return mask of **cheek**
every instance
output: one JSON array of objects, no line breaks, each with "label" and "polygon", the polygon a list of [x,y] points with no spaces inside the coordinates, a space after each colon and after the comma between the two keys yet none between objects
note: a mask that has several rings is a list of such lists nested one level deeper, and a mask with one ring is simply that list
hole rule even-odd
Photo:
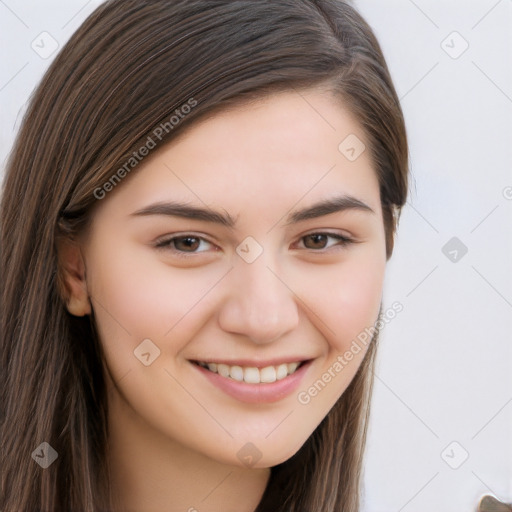
[{"label": "cheek", "polygon": [[[97,244],[97,248],[91,261],[88,284],[91,294],[98,330],[103,343],[113,356],[118,357],[123,353],[127,364],[132,363],[133,351],[144,339],[149,338],[163,351],[178,352],[187,341],[173,335],[196,316],[204,299],[222,276],[222,268],[217,271],[207,267],[186,270],[173,268],[166,264],[147,248],[136,248],[128,244],[123,249],[117,244],[109,245],[106,240]],[[196,319],[198,326],[201,322]],[[169,344],[171,338],[173,343]]]},{"label": "cheek", "polygon": [[310,319],[324,335],[329,344],[329,349],[338,353],[345,351],[352,340],[367,328],[373,325],[377,319],[381,302],[385,267],[385,259],[377,258],[373,255],[366,256],[362,253],[360,257],[349,258],[335,267],[329,266],[315,269],[315,272],[302,273],[301,296],[311,313]]},{"label": "cheek", "polygon": [[385,258],[377,257],[375,252],[360,253],[358,257],[349,257],[334,270],[332,266],[316,270],[303,281],[302,295],[311,312],[310,319],[325,338],[324,355],[315,373],[315,378],[302,387],[297,397],[298,402],[308,410],[311,418],[325,417],[329,411],[351,383],[367,352],[371,338],[368,329],[373,326],[377,319],[381,303],[385,266]]}]

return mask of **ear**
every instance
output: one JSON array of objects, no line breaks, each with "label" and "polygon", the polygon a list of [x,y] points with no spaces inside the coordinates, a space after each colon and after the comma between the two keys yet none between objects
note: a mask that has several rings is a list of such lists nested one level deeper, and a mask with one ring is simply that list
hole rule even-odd
[{"label": "ear", "polygon": [[80,245],[76,242],[67,238],[61,237],[57,239],[58,265],[58,285],[61,296],[66,303],[66,307],[70,314],[81,317],[91,313],[91,307],[86,283],[85,266],[81,251]]}]

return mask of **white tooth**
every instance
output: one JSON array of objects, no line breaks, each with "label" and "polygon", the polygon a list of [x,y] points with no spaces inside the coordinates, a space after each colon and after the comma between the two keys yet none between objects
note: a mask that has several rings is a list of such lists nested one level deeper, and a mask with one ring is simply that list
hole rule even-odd
[{"label": "white tooth", "polygon": [[231,366],[229,370],[230,372],[230,377],[240,382],[244,380],[244,373],[243,369],[239,366]]},{"label": "white tooth", "polygon": [[240,382],[244,381],[251,384],[266,383],[271,383],[282,379],[295,372],[301,363],[296,362],[290,363],[284,363],[278,366],[271,366],[260,369],[253,367],[230,366],[222,363],[212,363],[198,362],[199,365],[210,370],[210,371],[215,372],[224,377],[230,377],[235,380]]},{"label": "white tooth", "polygon": [[289,363],[287,364],[287,368],[288,374],[292,374],[295,371],[299,365],[299,363],[295,362],[293,363]]},{"label": "white tooth", "polygon": [[229,366],[225,364],[217,364],[217,370],[218,374],[224,377],[229,377],[230,373],[229,368]]},{"label": "white tooth", "polygon": [[276,378],[278,380],[280,380],[284,378],[288,375],[288,371],[287,364],[282,364],[277,367]]},{"label": "white tooth", "polygon": [[260,371],[255,367],[248,367],[243,370],[244,380],[245,382],[253,384],[257,384],[260,383]]},{"label": "white tooth", "polygon": [[271,366],[263,368],[259,371],[260,375],[260,378],[261,382],[270,383],[275,382],[276,380],[276,372],[275,367]]}]

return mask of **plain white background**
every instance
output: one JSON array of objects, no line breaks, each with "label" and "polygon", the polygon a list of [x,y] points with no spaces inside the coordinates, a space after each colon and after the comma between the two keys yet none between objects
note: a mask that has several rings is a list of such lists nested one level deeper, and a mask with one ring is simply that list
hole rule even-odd
[{"label": "plain white background", "polygon": [[[512,56],[512,0],[451,0],[446,2],[427,0],[358,0],[355,5],[374,28],[388,62],[404,110],[410,143],[412,177],[408,204],[402,214],[394,255],[389,263],[385,291],[385,307],[399,301],[404,309],[382,331],[365,468],[364,512],[475,512],[480,496],[488,492],[512,504]],[[81,0],[0,0],[0,33],[2,53],[0,77],[0,163],[2,171],[31,92],[54,56],[43,58],[32,48],[47,31],[61,47],[100,2]]]}]

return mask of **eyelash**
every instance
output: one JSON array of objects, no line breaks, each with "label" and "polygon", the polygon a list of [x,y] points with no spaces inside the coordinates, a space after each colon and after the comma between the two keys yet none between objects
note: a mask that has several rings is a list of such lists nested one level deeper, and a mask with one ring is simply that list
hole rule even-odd
[{"label": "eyelash", "polygon": [[[156,242],[156,248],[160,250],[173,252],[172,253],[181,258],[189,258],[206,251],[193,252],[181,251],[171,246],[177,240],[189,238],[197,239],[214,245],[212,242],[201,236],[191,233],[187,233],[182,235],[176,235]],[[323,253],[329,251],[333,246],[336,247],[344,248],[357,241],[342,235],[326,232],[313,232],[302,236],[299,240],[302,240],[308,237],[316,235],[323,235],[338,241],[338,243],[334,244],[327,248],[319,249],[312,249],[304,248],[304,250],[308,250],[314,253]]]}]

